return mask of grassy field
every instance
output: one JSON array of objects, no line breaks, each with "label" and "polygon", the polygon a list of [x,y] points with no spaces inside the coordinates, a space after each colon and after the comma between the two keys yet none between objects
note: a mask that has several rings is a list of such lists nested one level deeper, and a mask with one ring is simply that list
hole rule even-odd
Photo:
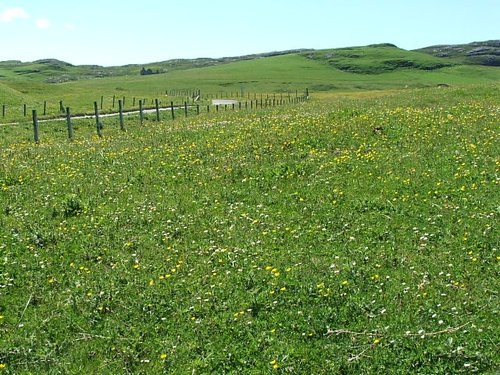
[{"label": "grassy field", "polygon": [[[30,125],[0,125],[0,373],[17,374],[95,373],[104,374],[233,374],[496,373],[500,367],[498,355],[499,216],[499,98],[497,85],[465,87],[315,94],[309,102],[261,111],[208,114],[176,120],[148,121],[141,128],[137,121],[127,120],[127,132],[120,132],[116,119],[106,119],[103,138],[96,138],[93,120],[75,120],[75,142],[67,142],[63,123],[42,123],[40,145],[32,143]],[[311,66],[311,81],[319,62],[296,56],[274,58]],[[109,87],[135,88],[133,79],[101,82]],[[251,81],[253,62],[240,62],[248,76]],[[431,81],[459,68],[427,74]],[[79,85],[101,85],[84,80]]]}]

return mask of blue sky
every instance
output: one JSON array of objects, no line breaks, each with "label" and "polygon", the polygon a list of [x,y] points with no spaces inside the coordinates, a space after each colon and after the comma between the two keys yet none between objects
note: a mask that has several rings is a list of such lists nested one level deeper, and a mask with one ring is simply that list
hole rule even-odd
[{"label": "blue sky", "polygon": [[44,58],[55,58],[75,64],[119,65],[160,61],[176,58],[221,57],[299,48],[333,48],[389,42],[407,50],[438,44],[454,44],[500,38],[500,0],[392,0],[380,1],[358,0],[310,0],[306,1],[286,0],[174,0],[87,0],[79,1],[57,0],[0,0],[0,61],[12,59],[28,61]]}]

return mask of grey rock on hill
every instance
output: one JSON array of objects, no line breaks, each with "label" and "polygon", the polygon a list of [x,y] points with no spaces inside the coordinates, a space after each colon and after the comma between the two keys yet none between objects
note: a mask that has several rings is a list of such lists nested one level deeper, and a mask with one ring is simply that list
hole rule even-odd
[{"label": "grey rock on hill", "polygon": [[470,64],[492,66],[500,66],[500,40],[488,40],[490,41],[474,42],[468,44],[448,45],[437,45],[423,48],[415,51],[427,53],[437,57],[461,60],[463,63]]}]

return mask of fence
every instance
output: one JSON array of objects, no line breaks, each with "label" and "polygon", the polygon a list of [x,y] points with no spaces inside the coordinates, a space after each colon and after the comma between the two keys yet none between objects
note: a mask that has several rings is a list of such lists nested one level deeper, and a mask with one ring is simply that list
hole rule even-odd
[{"label": "fence", "polygon": [[[246,92],[229,92],[221,91],[213,93],[202,94],[201,89],[185,89],[183,90],[165,90],[165,96],[174,97],[177,102],[179,97],[183,98],[181,103],[185,101],[190,104],[217,99],[229,98],[244,101],[259,100],[268,104],[272,101],[286,102],[290,103],[302,97],[309,95],[307,88],[303,94],[296,89],[294,93],[287,91],[287,92],[267,94]],[[149,99],[137,97],[119,97],[116,95],[106,98],[102,95],[98,101],[100,110],[107,112],[116,112],[119,101],[121,100],[124,110],[139,110],[138,104],[142,99],[142,104],[146,110],[149,107],[154,109],[156,98],[163,96],[162,93],[155,98]],[[40,116],[44,117],[57,118],[65,114],[66,104],[62,100],[50,103],[46,99],[41,103],[37,103],[37,105],[31,105],[32,109],[38,107],[37,111]],[[0,124],[9,120],[20,122],[29,115],[28,104],[24,103],[19,110],[19,105],[1,105],[1,113]],[[81,111],[75,115],[82,115],[86,114],[83,108],[76,108]],[[105,109],[105,101],[107,105]],[[42,105],[42,109],[38,108]]]},{"label": "fence", "polygon": [[[32,109],[33,139],[35,143],[40,143],[40,123],[51,121],[66,121],[68,139],[72,141],[75,133],[72,120],[76,119],[91,118],[95,119],[95,129],[97,136],[103,137],[103,117],[118,116],[121,131],[125,131],[125,116],[138,115],[140,126],[144,124],[145,114],[154,114],[154,120],[158,122],[162,120],[161,112],[169,110],[171,121],[181,116],[185,117],[207,113],[217,113],[231,111],[248,111],[300,103],[308,99],[309,92],[307,88],[304,94],[299,96],[297,91],[296,95],[284,94],[247,94],[255,99],[243,101],[241,96],[233,96],[241,100],[217,100],[219,94],[208,94],[204,98],[213,98],[211,103],[202,104],[198,103],[202,94],[198,91],[189,92],[190,95],[197,95],[189,103],[187,99],[182,103],[174,104],[173,100],[166,104],[162,103],[158,98],[150,100],[155,105],[147,105],[145,98],[137,101],[139,107],[135,107],[136,97],[132,101],[132,108],[125,110],[126,97],[117,100],[113,95],[113,109],[118,103],[118,111],[112,111],[102,112],[104,96],[98,101],[94,101],[93,113],[83,113],[72,115],[71,107],[63,107],[63,101],[59,101],[59,114],[49,118],[39,119],[37,109]],[[47,102],[44,100],[43,115],[47,116]],[[27,105],[23,104],[23,117],[27,116]],[[6,106],[2,105],[2,114],[5,118]],[[0,125],[11,125],[23,123],[22,121],[13,123],[1,124]]]}]

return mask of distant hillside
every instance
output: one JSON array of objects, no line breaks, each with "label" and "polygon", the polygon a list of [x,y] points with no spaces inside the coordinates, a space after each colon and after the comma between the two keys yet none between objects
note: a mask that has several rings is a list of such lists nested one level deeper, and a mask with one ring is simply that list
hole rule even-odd
[{"label": "distant hillside", "polygon": [[84,79],[123,76],[138,75],[145,71],[149,71],[155,74],[162,74],[179,70],[183,70],[215,66],[240,61],[292,54],[303,52],[309,50],[303,49],[289,50],[255,54],[232,57],[212,58],[180,59],[175,59],[159,62],[144,64],[131,64],[120,66],[105,67],[97,65],[74,65],[55,59],[44,59],[31,62],[24,62],[13,60],[0,62],[0,79],[30,78],[40,80],[49,83],[59,83]]},{"label": "distant hillside", "polygon": [[24,62],[13,60],[0,62],[0,80],[35,80],[48,83],[57,83],[107,77],[132,76],[143,74],[162,74],[185,70],[217,66],[237,62],[288,55],[298,55],[320,62],[345,72],[361,74],[379,74],[403,70],[431,71],[459,65],[473,65],[500,66],[500,40],[494,40],[460,45],[447,45],[433,46],[412,51],[401,49],[390,43],[358,47],[319,50],[307,49],[298,49],[232,57],[214,58],[176,59],[146,64],[132,64],[121,66],[105,67],[97,65],[74,65],[54,59],[44,59],[31,62]]},{"label": "distant hillside", "polygon": [[449,60],[458,61],[465,64],[493,66],[500,66],[500,40],[489,40],[491,41],[475,42],[467,44],[451,45],[437,45],[414,50],[418,52],[421,52],[441,58],[445,61]]},{"label": "distant hillside", "polygon": [[[498,40],[457,47],[429,47],[431,51],[440,50],[444,57],[435,56],[427,51],[407,51],[389,43],[357,47],[317,50],[292,50],[223,58],[177,59],[141,65],[135,64],[112,67],[104,67],[96,65],[74,65],[54,59],[43,59],[28,63],[15,60],[0,62],[0,104],[15,105],[26,103],[34,107],[52,97],[57,106],[61,99],[77,110],[87,110],[86,103],[91,103],[103,95],[147,98],[151,95],[164,95],[171,90],[194,88],[207,92],[229,94],[237,92],[277,92],[288,93],[309,88],[311,92],[328,91],[370,90],[464,85],[494,82],[500,82],[500,70],[497,65],[485,66],[484,62],[492,60],[489,56],[498,56]],[[14,116],[11,110],[7,114]]]},{"label": "distant hillside", "polygon": [[365,47],[354,47],[314,51],[302,53],[307,58],[324,62],[340,70],[347,72],[361,74],[378,74],[392,72],[397,70],[408,69],[426,70],[429,71],[457,65],[457,62],[447,61],[422,53],[404,50],[392,44],[385,43],[385,44],[370,45]]}]

